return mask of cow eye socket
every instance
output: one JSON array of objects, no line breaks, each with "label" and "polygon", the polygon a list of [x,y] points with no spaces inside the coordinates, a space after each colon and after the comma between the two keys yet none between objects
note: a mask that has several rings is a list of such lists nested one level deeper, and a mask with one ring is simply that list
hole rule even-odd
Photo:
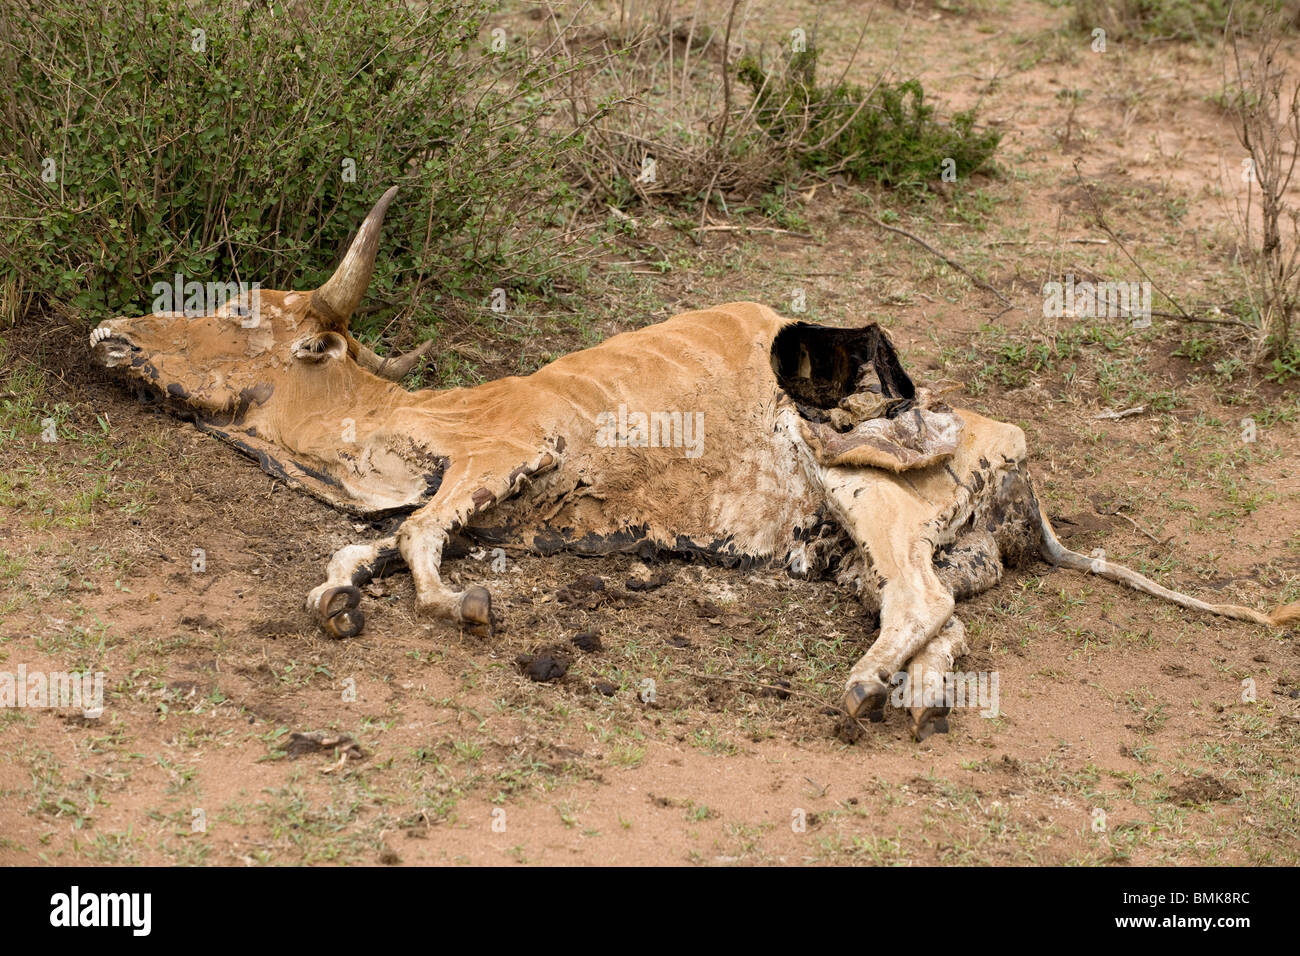
[{"label": "cow eye socket", "polygon": [[346,340],[336,333],[326,332],[299,340],[294,346],[293,355],[298,360],[315,363],[329,359],[338,358],[345,354],[347,349]]}]

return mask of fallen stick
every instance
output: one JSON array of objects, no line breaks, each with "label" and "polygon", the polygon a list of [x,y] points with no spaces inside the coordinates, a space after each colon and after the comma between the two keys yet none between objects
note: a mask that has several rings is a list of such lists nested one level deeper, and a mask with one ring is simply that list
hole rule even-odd
[{"label": "fallen stick", "polygon": [[1151,285],[1153,289],[1174,305],[1178,313],[1154,311],[1150,314],[1194,323],[1225,325],[1236,325],[1254,331],[1258,330],[1241,320],[1224,320],[1208,319],[1191,315],[1183,306],[1156,283],[1109,225],[1089,183],[1085,180],[1076,160],[1073,165],[1080,182],[1091,205],[1098,225],[1116,244],[1121,251]]},{"label": "fallen stick", "polygon": [[917,236],[900,228],[889,225],[873,217],[872,222],[882,229],[904,236],[921,246],[929,252],[966,276],[977,286],[993,294],[1009,309],[1014,307],[1013,303],[994,287],[977,277],[963,266],[936,249],[928,243]]},{"label": "fallen stick", "polygon": [[1182,321],[1202,324],[1236,326],[1253,331],[1257,331],[1254,327],[1243,321],[1235,319],[1216,319],[1182,313],[1176,313],[1158,310],[1152,310],[1151,315],[1160,317],[1177,319]]},{"label": "fallen stick", "polygon": [[715,231],[748,231],[790,235],[804,239],[811,239],[812,235],[773,227],[765,227],[738,225],[724,225],[712,224],[698,227],[696,231],[702,232]]},{"label": "fallen stick", "polygon": [[1133,519],[1119,510],[1112,513],[1121,517],[1128,521],[1135,529],[1149,538],[1155,543],[1163,546],[1169,542],[1175,535],[1170,535],[1163,539],[1158,538],[1153,534]]},{"label": "fallen stick", "polygon": [[1105,411],[1094,416],[1095,420],[1116,420],[1121,419],[1146,412],[1146,406],[1142,405],[1119,411]]},{"label": "fallen stick", "polygon": [[[986,244],[991,246],[1006,245],[1021,245],[1046,244],[1049,240],[1025,240],[993,240]],[[1073,238],[1062,240],[1064,244],[1075,244],[1106,245],[1110,243],[1110,239],[1098,238]]]},{"label": "fallen stick", "polygon": [[1135,529],[1145,535],[1159,545],[1165,545],[1173,538],[1173,534],[1161,540],[1133,519],[1121,512],[1119,515],[1127,520],[1133,525]]}]

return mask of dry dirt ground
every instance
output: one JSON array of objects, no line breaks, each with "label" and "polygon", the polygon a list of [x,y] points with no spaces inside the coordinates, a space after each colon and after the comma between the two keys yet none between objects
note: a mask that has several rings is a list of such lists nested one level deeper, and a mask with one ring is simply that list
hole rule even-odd
[{"label": "dry dirt ground", "polygon": [[[367,597],[368,629],[352,641],[325,640],[300,606],[334,549],[377,532],[281,486],[226,447],[145,406],[89,367],[83,332],[47,322],[4,331],[0,385],[0,670],[101,671],[107,676],[103,716],[31,708],[0,711],[0,863],[638,863],[1295,864],[1300,856],[1300,635],[1194,615],[1104,582],[1038,564],[960,608],[972,645],[962,670],[999,672],[1000,716],[955,711],[950,733],[914,743],[899,712],[880,725],[847,726],[825,710],[874,634],[854,599],[833,584],[669,562],[663,588],[630,592],[631,559],[543,559],[511,553],[503,570],[470,558],[448,564],[452,581],[490,585],[507,630],[490,641],[415,616],[409,577],[385,578]],[[488,377],[534,367],[551,355],[691,307],[746,297],[789,311],[793,289],[804,289],[811,318],[835,324],[885,323],[917,378],[963,382],[957,402],[1024,427],[1043,502],[1072,548],[1106,554],[1193,594],[1262,607],[1300,599],[1300,400],[1233,357],[1231,330],[1160,320],[1140,331],[1123,320],[1043,319],[1041,283],[1064,273],[1141,279],[1089,219],[1076,159],[1117,231],[1160,285],[1193,306],[1233,300],[1235,177],[1241,152],[1214,97],[1222,87],[1219,49],[1168,43],[1091,53],[1088,37],[1063,29],[1069,10],[1025,2],[877,6],[859,74],[892,60],[953,106],[975,103],[1005,131],[998,175],[957,183],[946,196],[901,207],[898,221],[1007,293],[1011,311],[917,246],[869,224],[891,197],[831,182],[816,190],[786,233],[713,231],[697,248],[665,216],[644,213],[621,258],[657,260],[654,276],[609,269],[578,317],[448,329],[465,374]],[[812,16],[809,3],[760,4],[745,25],[749,41],[778,36]],[[847,54],[866,5],[844,4],[822,18],[823,47]],[[570,666],[559,682],[535,683],[520,673],[516,655],[559,646]],[[357,745],[315,747],[292,735],[318,733]],[[582,651],[571,638],[593,630],[602,649]],[[1097,414],[1141,405],[1145,411],[1115,421]],[[40,437],[52,417],[58,441]]]}]

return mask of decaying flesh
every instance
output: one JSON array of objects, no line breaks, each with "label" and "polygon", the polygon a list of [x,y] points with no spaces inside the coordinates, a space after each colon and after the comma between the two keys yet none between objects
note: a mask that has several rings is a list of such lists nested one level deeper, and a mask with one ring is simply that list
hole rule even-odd
[{"label": "decaying flesh", "polygon": [[[443,556],[455,541],[520,544],[536,551],[691,556],[738,567],[777,562],[797,575],[835,575],[879,614],[880,633],[845,680],[845,708],[854,716],[880,713],[894,675],[905,671],[916,688],[928,672],[947,673],[966,646],[954,603],[993,586],[1006,568],[1035,557],[1107,578],[1194,609],[1273,626],[1300,618],[1300,604],[1264,614],[1248,608],[1207,603],[1164,588],[1128,569],[1072,552],[1060,545],[1034,496],[1022,430],[948,405],[909,379],[885,333],[877,327],[835,329],[794,322],[759,304],[740,302],[684,314],[559,359],[530,376],[499,379],[474,388],[410,392],[395,384],[420,355],[384,360],[352,338],[347,325],[369,282],[390,190],[367,218],[334,276],[315,292],[270,292],[197,316],[169,313],[105,321],[91,335],[93,354],[178,412],[258,460],[267,472],[354,515],[406,515],[391,536],[339,550],[306,601],[329,635],[352,636],[364,627],[359,588],[372,577],[406,566],[413,576],[420,609],[484,631],[493,626],[490,592],[481,586],[454,592],[440,577]],[[916,736],[947,728],[943,706],[911,708]]]}]

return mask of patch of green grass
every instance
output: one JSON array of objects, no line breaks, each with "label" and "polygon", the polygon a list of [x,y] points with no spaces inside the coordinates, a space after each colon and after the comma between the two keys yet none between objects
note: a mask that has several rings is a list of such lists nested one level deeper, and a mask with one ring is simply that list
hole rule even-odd
[{"label": "patch of green grass", "polygon": [[871,90],[842,80],[830,86],[817,85],[818,50],[811,47],[791,55],[782,74],[767,71],[756,57],[748,56],[738,64],[738,76],[754,92],[756,120],[778,145],[790,149],[798,165],[817,171],[842,170],[860,181],[921,190],[945,179],[965,179],[987,167],[1001,139],[997,130],[977,130],[974,110],[955,112],[947,122],[941,121],[917,79],[892,82],[883,79]]},{"label": "patch of green grass", "polygon": [[1293,0],[1154,0],[1074,0],[1075,12],[1070,25],[1075,29],[1090,33],[1096,29],[1105,29],[1108,40],[1132,39],[1136,41],[1179,40],[1214,42],[1221,40],[1228,25],[1230,12],[1237,32],[1247,34],[1257,30],[1271,15],[1280,14],[1285,25],[1293,28],[1300,23],[1300,5]]}]

